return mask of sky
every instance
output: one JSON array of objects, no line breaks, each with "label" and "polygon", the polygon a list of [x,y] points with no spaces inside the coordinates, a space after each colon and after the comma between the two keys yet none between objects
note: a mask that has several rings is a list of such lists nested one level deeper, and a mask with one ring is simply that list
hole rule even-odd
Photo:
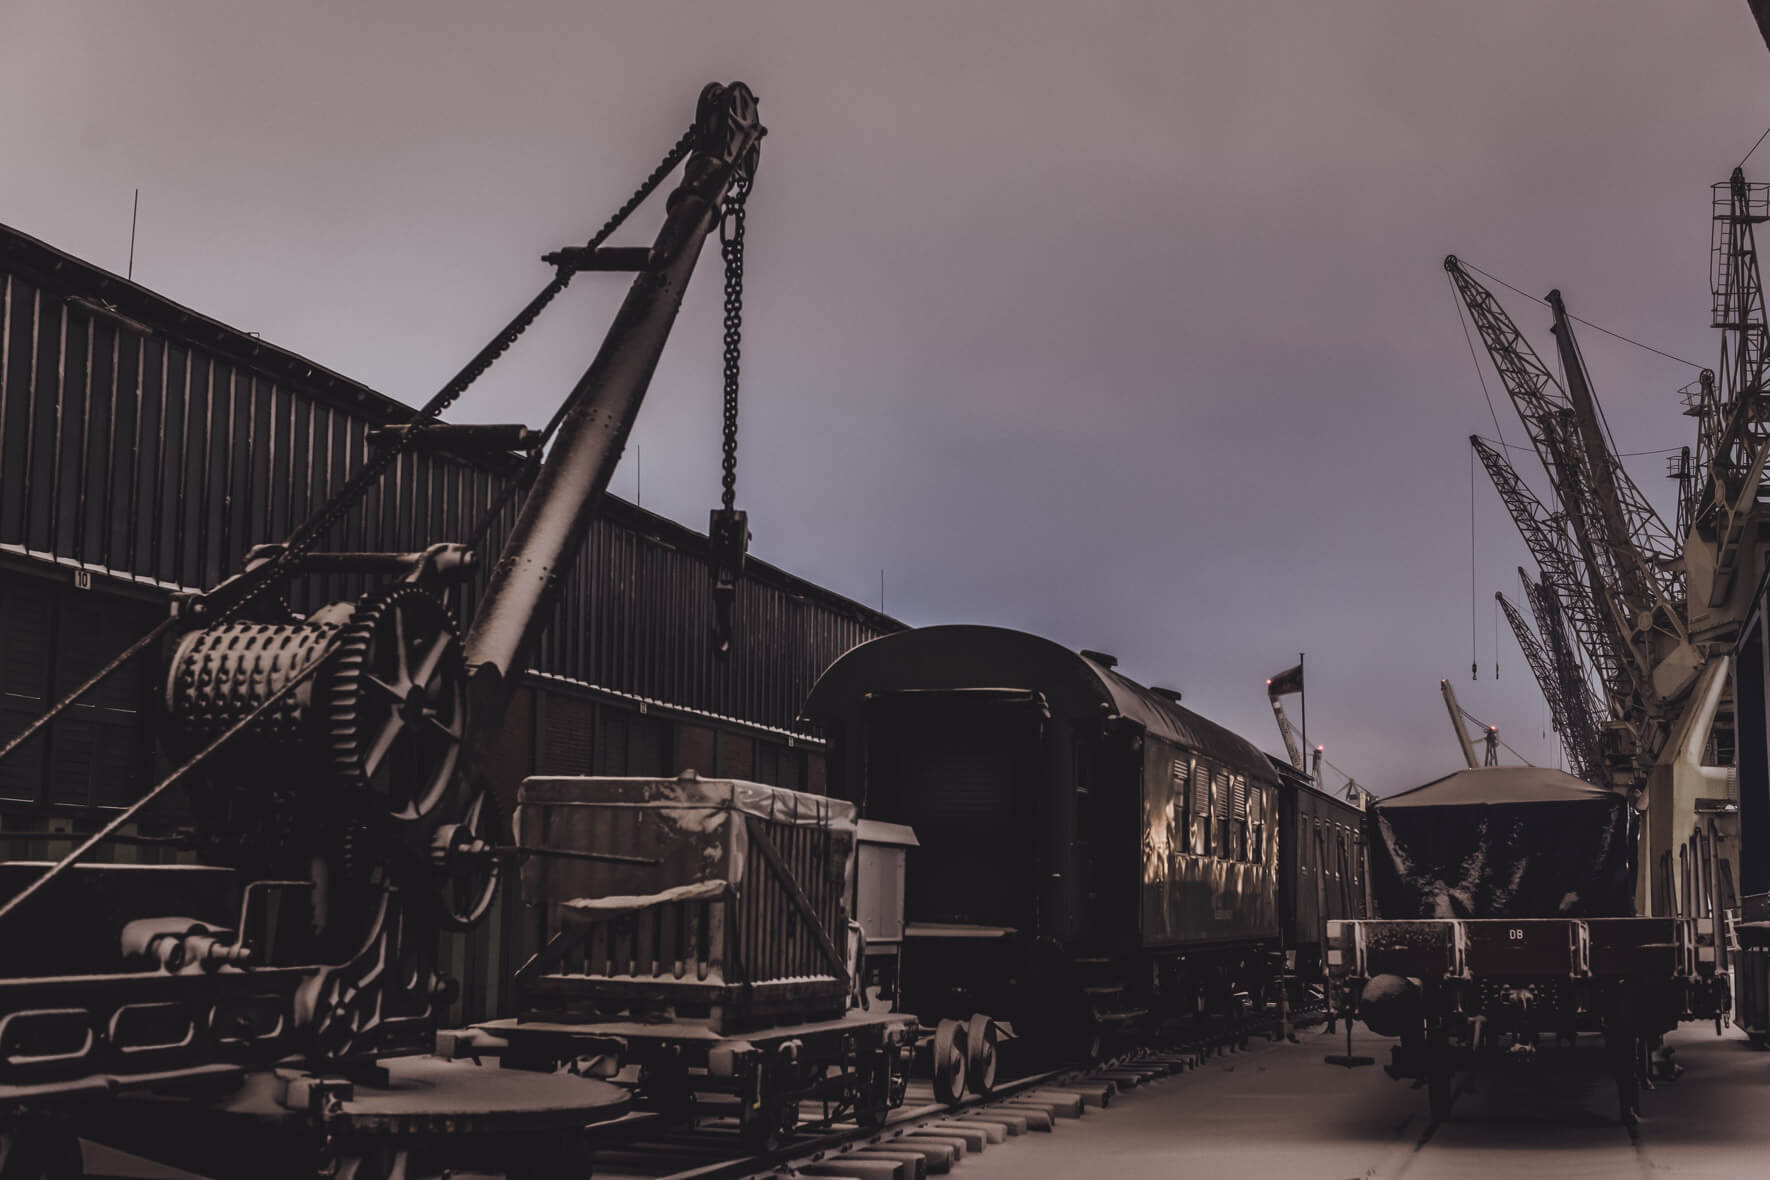
[{"label": "sky", "polygon": [[[1495,432],[1441,261],[1455,254],[1535,296],[1558,286],[1574,314],[1698,364],[1715,364],[1720,336],[1708,327],[1709,185],[1725,179],[1770,122],[1770,57],[1743,0],[1533,0],[1475,5],[1389,0],[1057,4],[1044,1],[850,3],[221,3],[0,0],[0,221],[119,273],[128,265],[132,194],[141,189],[133,276],[169,297],[412,403],[422,402],[550,276],[538,255],[588,237],[676,140],[706,81],[747,81],[769,129],[749,210],[738,502],[751,513],[754,556],[878,607],[914,625],[982,621],[1116,654],[1129,676],[1181,689],[1187,705],[1272,750],[1280,747],[1263,682],[1307,652],[1308,726],[1330,763],[1380,794],[1413,787],[1460,764],[1437,681],[1531,761],[1555,762],[1545,705],[1492,599],[1530,559],[1483,476],[1472,494],[1468,434]],[[699,529],[719,495],[721,285],[717,249],[706,250],[612,491]],[[541,425],[593,354],[625,284],[618,276],[586,275],[452,416]],[[1696,369],[1587,330],[1581,341],[1620,450],[1652,453],[1693,440],[1674,393]],[[1495,291],[1553,366],[1546,310],[1499,287]],[[1625,459],[1637,482],[1670,514],[1662,453]],[[661,212],[654,203],[616,241],[649,242]],[[1495,402],[1507,441],[1526,441],[1505,400]],[[1518,465],[1546,493],[1530,455]]]}]

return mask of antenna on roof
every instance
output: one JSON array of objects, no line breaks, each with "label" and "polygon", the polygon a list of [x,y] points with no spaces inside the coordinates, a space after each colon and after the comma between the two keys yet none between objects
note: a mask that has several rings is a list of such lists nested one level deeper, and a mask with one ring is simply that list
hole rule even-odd
[{"label": "antenna on roof", "polygon": [[139,187],[134,190],[131,225],[130,244],[126,279],[132,282],[133,263],[135,248],[139,206]]}]

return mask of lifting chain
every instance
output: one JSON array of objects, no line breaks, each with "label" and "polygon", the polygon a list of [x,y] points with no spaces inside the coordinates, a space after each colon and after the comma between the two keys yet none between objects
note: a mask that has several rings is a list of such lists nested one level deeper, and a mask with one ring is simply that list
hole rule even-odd
[{"label": "lifting chain", "polygon": [[750,176],[741,172],[733,180],[720,223],[721,252],[725,270],[723,364],[722,507],[711,512],[709,528],[710,563],[713,581],[714,627],[714,650],[722,655],[730,651],[736,587],[743,568],[749,537],[746,513],[735,510],[735,488],[740,376],[746,202],[751,186]]},{"label": "lifting chain", "polygon": [[739,399],[746,207],[750,184],[748,177],[739,176],[734,180],[720,225],[721,250],[725,272],[723,362],[723,437],[722,506],[728,512],[734,510]]},{"label": "lifting chain", "polygon": [[[259,576],[246,586],[242,596],[226,605],[220,619],[230,619],[298,564],[374,485],[412,441],[415,432],[405,431],[395,436],[389,445],[375,451],[355,474],[296,530]],[[568,286],[575,271],[561,264],[548,284],[520,312],[412,417],[414,423],[438,418],[521,337],[547,307]],[[584,248],[591,251],[600,246],[681,162],[695,142],[697,130],[691,125],[625,203],[603,225]]]}]

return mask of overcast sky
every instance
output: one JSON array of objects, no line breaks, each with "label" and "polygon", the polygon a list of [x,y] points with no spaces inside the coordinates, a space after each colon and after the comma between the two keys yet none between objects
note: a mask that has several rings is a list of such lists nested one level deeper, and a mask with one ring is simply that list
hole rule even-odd
[{"label": "overcast sky", "polygon": [[[876,606],[914,624],[985,621],[1116,653],[1130,676],[1183,689],[1187,704],[1271,749],[1279,746],[1262,681],[1308,651],[1309,726],[1333,763],[1385,794],[1458,765],[1438,679],[1533,761],[1553,760],[1544,705],[1502,620],[1495,682],[1494,589],[1517,598],[1514,566],[1529,559],[1483,476],[1475,501],[1475,635],[1482,680],[1471,683],[1470,432],[1493,433],[1440,260],[1451,251],[1538,296],[1558,285],[1575,314],[1708,365],[1719,348],[1708,322],[1709,193],[1770,123],[1770,59],[1743,0],[1440,2],[992,3],[111,4],[0,2],[0,220],[119,273],[128,259],[131,191],[142,189],[134,277],[164,294],[415,404],[426,397],[548,277],[537,255],[588,236],[685,127],[705,81],[748,81],[770,129],[751,205],[738,492],[762,558]],[[718,494],[720,284],[716,249],[707,252],[637,428],[645,506],[700,529]],[[586,274],[456,417],[540,424],[595,349],[623,282]],[[1582,341],[1620,447],[1648,452],[1691,441],[1673,391],[1695,371],[1588,331]],[[1670,510],[1663,455],[1627,459],[1638,483]],[[1499,290],[1548,360],[1547,312]],[[612,490],[631,499],[639,475],[631,447]],[[659,213],[641,212],[626,240],[649,241]],[[1508,440],[1524,441],[1514,413],[1499,403]]]}]

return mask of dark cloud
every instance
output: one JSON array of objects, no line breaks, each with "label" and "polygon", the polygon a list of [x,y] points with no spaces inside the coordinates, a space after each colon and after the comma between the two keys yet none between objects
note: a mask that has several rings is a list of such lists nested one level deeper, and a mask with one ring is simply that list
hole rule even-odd
[{"label": "dark cloud", "polygon": [[[1764,128],[1770,63],[1744,4],[906,4],[670,4],[96,5],[12,3],[0,10],[0,219],[118,270],[127,256],[130,189],[143,188],[137,277],[171,296],[411,400],[425,396],[545,278],[536,255],[591,231],[674,139],[706,79],[751,81],[771,127],[752,211],[740,500],[752,511],[760,555],[870,602],[886,569],[887,607],[911,621],[991,620],[1118,652],[1128,673],[1177,685],[1199,709],[1275,747],[1261,681],[1308,650],[1313,725],[1334,761],[1383,791],[1422,782],[1455,760],[1435,681],[1456,676],[1465,702],[1532,757],[1544,757],[1543,706],[1507,636],[1494,683],[1492,590],[1512,590],[1523,551],[1484,484],[1476,497],[1477,646],[1484,680],[1470,683],[1469,432],[1492,432],[1439,263],[1452,250],[1537,294],[1559,284],[1575,313],[1706,362],[1708,192]],[[717,494],[718,281],[708,255],[639,428],[646,505],[697,525]],[[587,358],[619,292],[586,276],[534,341],[463,408],[468,417],[541,419]],[[1691,434],[1671,392],[1692,373],[1590,333],[1585,348],[1624,450],[1676,446]],[[1547,352],[1546,312],[1505,292],[1506,303]],[[1660,459],[1631,459],[1638,480],[1665,503]]]}]

